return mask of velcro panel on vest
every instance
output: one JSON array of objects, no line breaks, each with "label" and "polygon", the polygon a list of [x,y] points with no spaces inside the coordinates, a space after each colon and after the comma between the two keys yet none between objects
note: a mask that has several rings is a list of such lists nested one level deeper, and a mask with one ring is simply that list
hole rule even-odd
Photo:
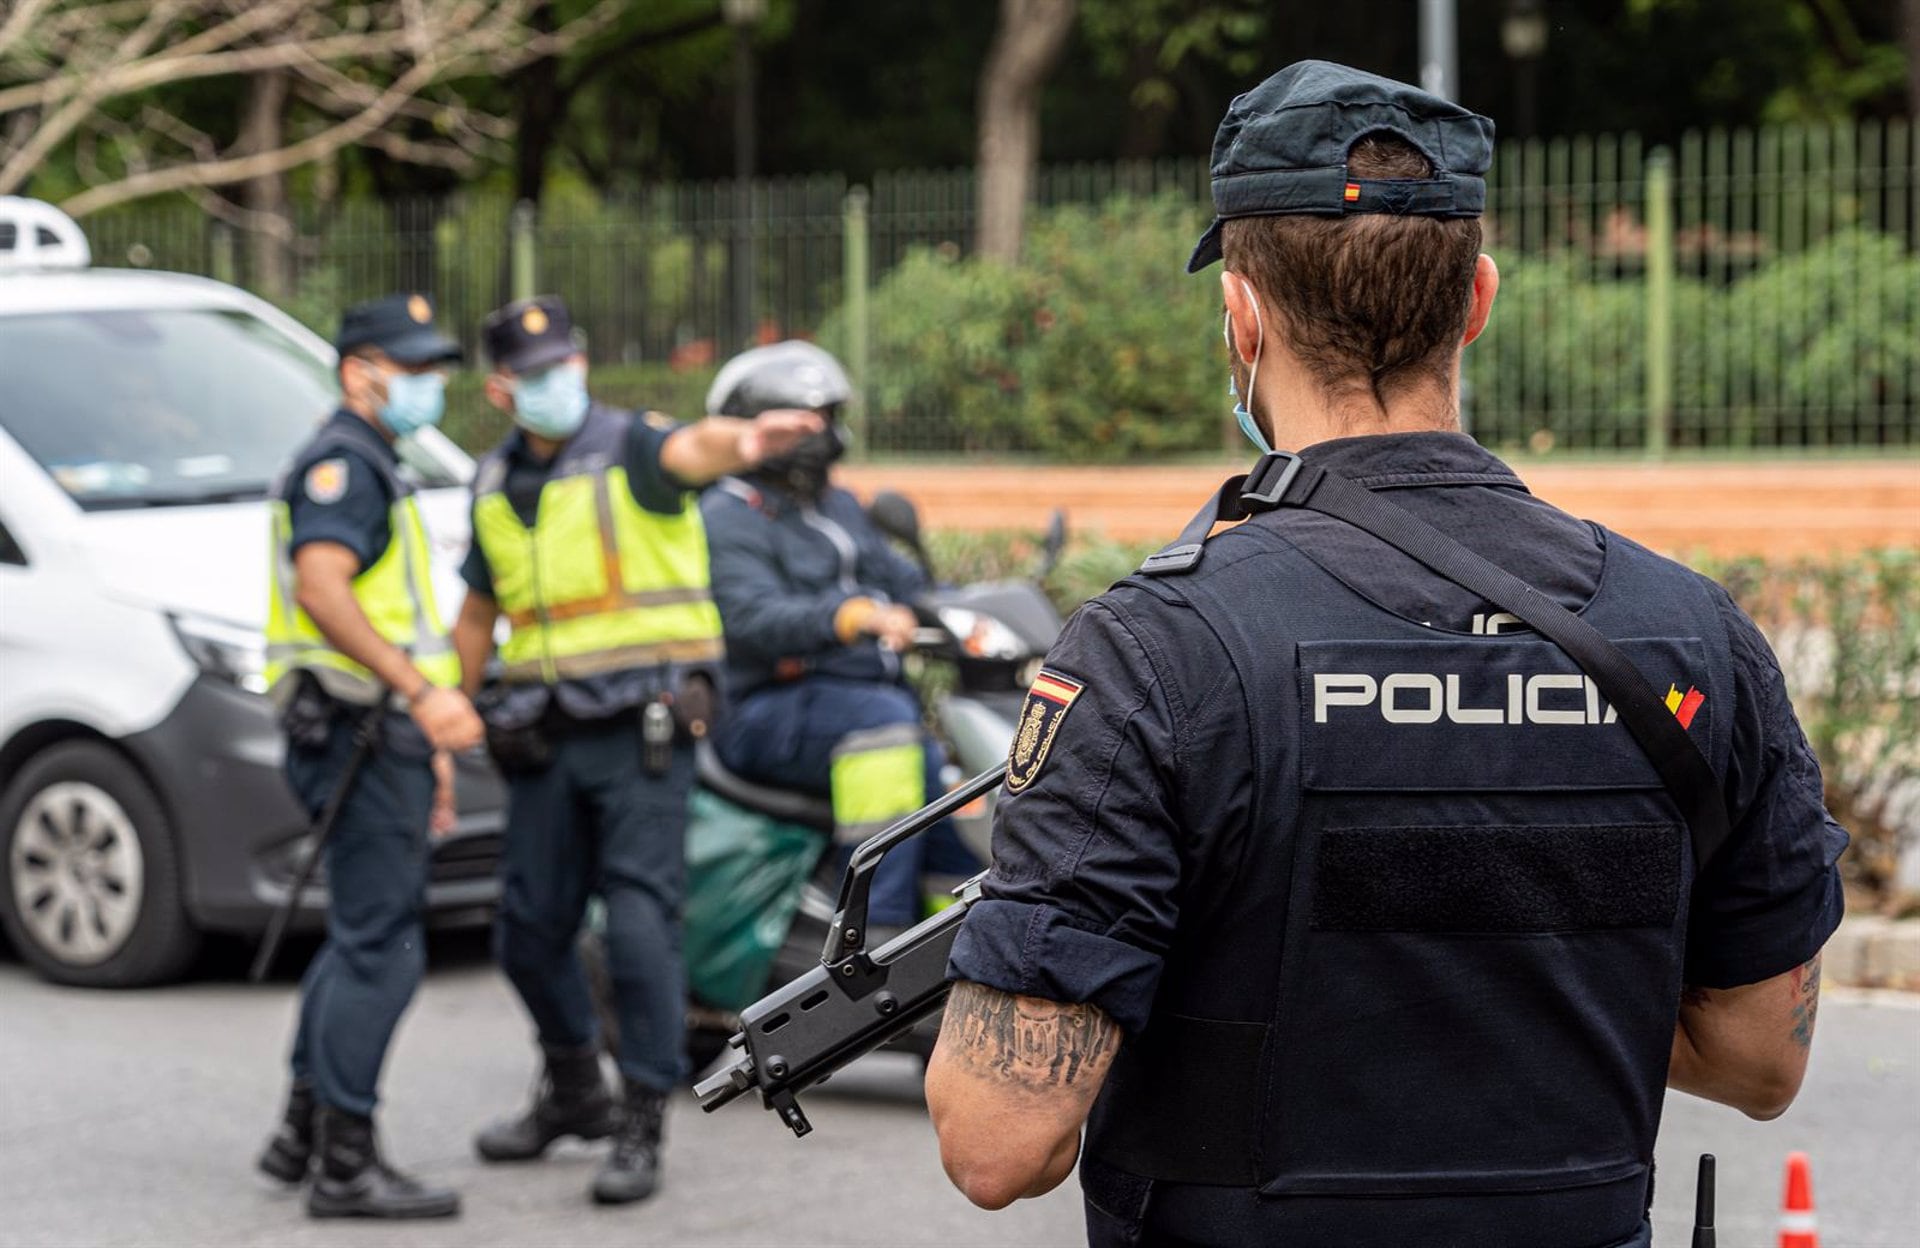
[{"label": "velcro panel on vest", "polygon": [[1310,924],[1320,930],[1436,932],[1551,932],[1666,926],[1675,921],[1680,883],[1674,868],[1674,827],[1666,824],[1528,827],[1341,828],[1327,830],[1320,839]]},{"label": "velcro panel on vest", "polygon": [[[1513,1193],[1561,1193],[1538,1207],[1540,1242],[1609,1242],[1633,1231],[1671,1043],[1687,859],[1686,829],[1652,766],[1585,676],[1558,648],[1533,638],[1491,637],[1302,643],[1298,655],[1301,816],[1290,837],[1294,868],[1261,1130],[1261,1191],[1268,1196],[1365,1201],[1364,1225],[1407,1198],[1493,1199]],[[1699,735],[1714,704],[1699,640],[1645,638],[1621,646]]]}]

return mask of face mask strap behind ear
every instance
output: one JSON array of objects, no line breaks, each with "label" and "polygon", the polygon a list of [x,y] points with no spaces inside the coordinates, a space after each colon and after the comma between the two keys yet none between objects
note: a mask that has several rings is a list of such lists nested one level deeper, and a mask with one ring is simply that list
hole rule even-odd
[{"label": "face mask strap behind ear", "polygon": [[[1273,449],[1247,406],[1256,389],[1258,371],[1264,346],[1264,327],[1259,303],[1250,284],[1243,278],[1237,278],[1252,309],[1256,323],[1256,347],[1245,395],[1241,395],[1230,367],[1230,389],[1236,396],[1234,414],[1241,429],[1253,444],[1264,454],[1270,454]],[[1238,361],[1238,353],[1232,330],[1231,312],[1227,312],[1223,331],[1232,361]]]}]

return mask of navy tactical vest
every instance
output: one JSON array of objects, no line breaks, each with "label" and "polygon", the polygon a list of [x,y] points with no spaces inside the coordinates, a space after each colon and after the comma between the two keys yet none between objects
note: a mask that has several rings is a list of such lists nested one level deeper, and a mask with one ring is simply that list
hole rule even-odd
[{"label": "navy tactical vest", "polygon": [[[1247,521],[1268,534],[1257,552],[1215,550],[1189,575],[1125,582],[1187,609],[1218,637],[1247,694],[1254,769],[1254,832],[1243,862],[1198,864],[1192,895],[1208,904],[1184,910],[1147,1029],[1123,1047],[1089,1122],[1082,1173],[1094,1243],[1608,1248],[1635,1240],[1649,1208],[1651,1167],[1676,1017],[1693,861],[1687,826],[1648,759],[1573,659],[1530,632],[1465,633],[1401,617],[1357,594],[1291,545],[1311,542],[1297,511],[1279,510]],[[1735,681],[1727,640],[1711,590],[1692,573],[1609,533],[1602,579],[1582,618],[1625,650],[1724,779]]]}]

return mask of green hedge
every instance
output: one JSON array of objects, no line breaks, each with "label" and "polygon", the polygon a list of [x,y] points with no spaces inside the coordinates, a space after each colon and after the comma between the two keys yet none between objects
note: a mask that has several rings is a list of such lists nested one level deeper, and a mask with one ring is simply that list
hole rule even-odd
[{"label": "green hedge", "polygon": [[[1096,208],[1070,206],[1034,214],[1024,264],[1014,267],[938,249],[915,249],[880,282],[871,300],[872,366],[869,436],[875,449],[988,451],[1113,460],[1220,448],[1226,378],[1223,352],[1208,349],[1208,335],[1219,333],[1218,290],[1210,280],[1187,277],[1172,256],[1183,237],[1189,247],[1201,224],[1189,200],[1118,198]],[[843,344],[847,327],[836,318],[822,332],[830,347]]]},{"label": "green hedge", "polygon": [[[1694,565],[1723,583],[1766,633],[1779,653],[1797,713],[1823,768],[1828,807],[1854,838],[1843,864],[1851,883],[1891,906],[1899,851],[1920,835],[1920,811],[1909,805],[1920,779],[1920,549],[1875,550],[1830,558],[1774,561],[1756,558],[1694,560]],[[1006,533],[971,534],[942,531],[930,535],[930,553],[942,578],[958,581],[1029,575],[1037,555],[1037,535]],[[1133,571],[1158,544],[1129,544],[1074,538],[1047,589],[1065,613]]]},{"label": "green hedge", "polygon": [[[1181,264],[1203,221],[1189,200],[1116,198],[1098,207],[1066,207],[1035,213],[1025,261],[1012,267],[939,249],[914,250],[880,282],[872,297],[871,445],[882,451],[983,451],[1114,462],[1233,446],[1217,283],[1209,276],[1187,276]],[[1681,277],[1674,290],[1675,388],[1674,446],[1914,445],[1920,436],[1920,262],[1894,237],[1856,228],[1832,235],[1803,252],[1768,260],[1724,283]],[[1511,256],[1496,247],[1504,282],[1489,331],[1465,356],[1468,405],[1477,436],[1492,444],[1547,449],[1639,447],[1645,432],[1646,291],[1637,267],[1616,275],[1574,256]],[[835,319],[824,330],[830,346],[843,343],[847,326]]]}]

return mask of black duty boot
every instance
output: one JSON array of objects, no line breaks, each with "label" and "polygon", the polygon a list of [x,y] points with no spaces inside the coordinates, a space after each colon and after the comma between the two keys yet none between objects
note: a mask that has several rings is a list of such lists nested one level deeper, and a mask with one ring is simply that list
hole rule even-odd
[{"label": "black duty boot", "polygon": [[445,1218],[459,1213],[459,1195],[450,1189],[429,1187],[391,1168],[379,1155],[372,1119],[321,1105],[318,1110],[316,1140],[317,1156],[313,1182],[307,1197],[307,1211],[314,1218],[355,1217],[386,1219]]},{"label": "black duty boot", "polygon": [[315,1104],[311,1082],[297,1079],[291,1086],[281,1123],[258,1158],[258,1169],[273,1178],[288,1184],[300,1183],[307,1178],[313,1152]]},{"label": "black duty boot", "polygon": [[600,1069],[598,1048],[591,1046],[574,1050],[545,1048],[545,1073],[532,1107],[522,1116],[494,1123],[478,1134],[474,1143],[480,1158],[494,1163],[538,1159],[554,1141],[569,1135],[585,1140],[597,1140],[613,1134],[619,1122],[616,1108]]},{"label": "black duty boot", "polygon": [[602,1204],[623,1204],[643,1200],[652,1195],[658,1184],[666,1095],[627,1079],[619,1127],[612,1152],[592,1183],[591,1192],[594,1202]]}]

